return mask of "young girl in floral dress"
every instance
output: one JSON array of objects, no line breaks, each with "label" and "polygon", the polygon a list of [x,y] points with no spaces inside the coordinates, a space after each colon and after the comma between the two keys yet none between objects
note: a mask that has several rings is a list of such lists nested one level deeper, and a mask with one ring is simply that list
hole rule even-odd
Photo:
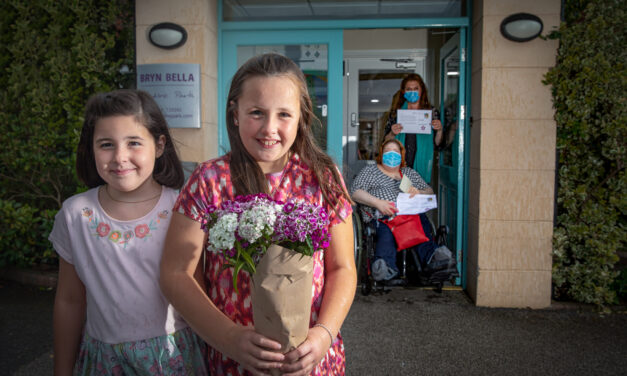
[{"label": "young girl in floral dress", "polygon": [[[161,283],[164,293],[195,330],[210,345],[209,362],[213,375],[264,375],[278,368],[285,375],[342,375],[345,369],[344,347],[339,330],[348,312],[355,293],[356,275],[352,252],[351,201],[337,168],[332,161],[314,142],[311,127],[314,117],[303,74],[294,62],[278,54],[267,54],[252,58],[240,68],[233,78],[227,103],[227,123],[231,152],[224,156],[201,164],[193,174],[177,200],[161,266]],[[254,332],[251,299],[251,277],[246,273],[240,272],[235,293],[231,268],[224,268],[224,258],[219,252],[206,251],[205,269],[200,261],[206,246],[205,234],[199,223],[206,208],[243,194],[268,193],[272,199],[284,201],[291,199],[303,200],[323,207],[329,212],[331,241],[328,249],[314,253],[314,272],[309,333],[305,341],[297,348],[285,354],[279,353],[280,343]],[[199,282],[193,277],[200,274],[205,277]]]},{"label": "young girl in floral dress", "polygon": [[80,179],[91,189],[67,199],[56,216],[54,226],[49,238],[59,255],[59,275],[54,307],[54,375],[206,375],[206,347],[162,295],[158,284],[159,266],[164,241],[178,189],[183,185],[184,177],[181,165],[171,140],[165,119],[156,103],[148,93],[134,90],[120,90],[93,96],[88,102],[77,154],[77,172]]}]

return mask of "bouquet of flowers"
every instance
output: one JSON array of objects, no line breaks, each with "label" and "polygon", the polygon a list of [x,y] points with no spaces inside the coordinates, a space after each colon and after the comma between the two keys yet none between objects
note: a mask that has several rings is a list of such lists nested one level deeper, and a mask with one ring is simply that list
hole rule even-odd
[{"label": "bouquet of flowers", "polygon": [[258,263],[271,245],[276,244],[307,256],[312,256],[314,251],[328,247],[330,238],[327,229],[329,222],[325,209],[305,202],[298,202],[290,201],[286,203],[271,200],[268,195],[262,193],[254,195],[238,196],[232,201],[224,201],[219,208],[212,205],[207,208],[202,226],[204,231],[209,233],[208,238],[208,251],[221,252],[227,261],[226,267],[233,267],[233,284],[237,293],[237,278],[240,270],[245,270],[252,276],[255,272]]},{"label": "bouquet of flowers", "polygon": [[208,234],[208,250],[221,253],[226,261],[225,267],[233,267],[233,285],[237,293],[237,277],[241,270],[247,271],[253,278],[252,294],[253,317],[257,331],[282,343],[284,352],[299,345],[306,337],[309,326],[313,272],[313,261],[312,256],[315,251],[328,247],[330,238],[328,231],[329,220],[328,215],[324,208],[305,202],[290,201],[286,203],[274,201],[265,194],[237,196],[234,200],[224,202],[218,207],[212,206],[208,207],[204,216],[203,228]]}]

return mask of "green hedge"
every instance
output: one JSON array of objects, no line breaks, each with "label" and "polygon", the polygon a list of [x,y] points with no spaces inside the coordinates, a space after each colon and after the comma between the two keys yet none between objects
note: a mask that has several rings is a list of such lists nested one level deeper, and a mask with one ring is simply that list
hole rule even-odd
[{"label": "green hedge", "polygon": [[617,284],[615,265],[618,260],[617,251],[625,249],[627,201],[627,179],[625,174],[627,127],[626,95],[627,91],[626,46],[627,2],[620,0],[567,1],[571,6],[557,34],[560,42],[556,66],[547,73],[545,83],[551,85],[556,112],[558,161],[557,220],[554,233],[553,270],[554,293],[556,297],[596,304],[600,307],[617,302],[616,291],[624,291],[624,278]]},{"label": "green hedge", "polygon": [[0,267],[10,266],[27,267],[40,264],[53,264],[56,257],[48,242],[47,238],[52,227],[56,210],[44,210],[10,201],[0,200],[0,215],[2,219],[3,230],[0,234],[0,249],[4,250],[0,255]]},{"label": "green hedge", "polygon": [[[1,237],[2,257],[0,263],[14,265],[49,260],[50,244],[45,240],[51,224],[47,216],[58,209],[66,198],[84,189],[77,180],[74,169],[76,145],[79,137],[85,103],[91,93],[131,86],[134,81],[134,2],[125,0],[99,1],[4,0],[0,4],[0,143],[0,199],[2,203],[0,226],[12,229]],[[131,74],[120,74],[122,66],[130,67]],[[30,227],[30,234],[25,238],[25,230]]]}]

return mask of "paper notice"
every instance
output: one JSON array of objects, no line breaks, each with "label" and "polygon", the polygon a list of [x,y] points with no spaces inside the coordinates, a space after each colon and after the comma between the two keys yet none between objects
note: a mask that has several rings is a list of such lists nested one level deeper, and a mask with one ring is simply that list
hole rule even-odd
[{"label": "paper notice", "polygon": [[408,193],[410,189],[412,186],[411,180],[405,175],[404,174],[401,180],[399,188],[402,192],[407,193]]},{"label": "paper notice", "polygon": [[432,110],[407,110],[399,109],[397,112],[397,122],[403,126],[402,134],[403,133],[431,134],[432,129],[431,125],[432,115]]},{"label": "paper notice", "polygon": [[411,198],[409,193],[400,193],[397,198],[396,206],[398,210],[397,215],[402,215],[419,214],[424,213],[430,210],[437,208],[437,200],[435,195],[430,195],[418,194]]}]

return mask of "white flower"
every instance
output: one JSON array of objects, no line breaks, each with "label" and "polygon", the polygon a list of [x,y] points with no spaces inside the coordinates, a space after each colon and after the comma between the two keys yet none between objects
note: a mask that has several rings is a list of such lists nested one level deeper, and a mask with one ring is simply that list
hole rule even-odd
[{"label": "white flower", "polygon": [[254,242],[265,234],[273,234],[274,226],[276,219],[276,205],[257,205],[243,212],[240,221],[238,233],[243,238],[252,244]]},{"label": "white flower", "polygon": [[237,219],[237,214],[233,213],[229,213],[221,216],[213,227],[212,226],[209,232],[209,242],[214,249],[223,250],[233,249],[235,240],[235,232],[238,226]]}]

